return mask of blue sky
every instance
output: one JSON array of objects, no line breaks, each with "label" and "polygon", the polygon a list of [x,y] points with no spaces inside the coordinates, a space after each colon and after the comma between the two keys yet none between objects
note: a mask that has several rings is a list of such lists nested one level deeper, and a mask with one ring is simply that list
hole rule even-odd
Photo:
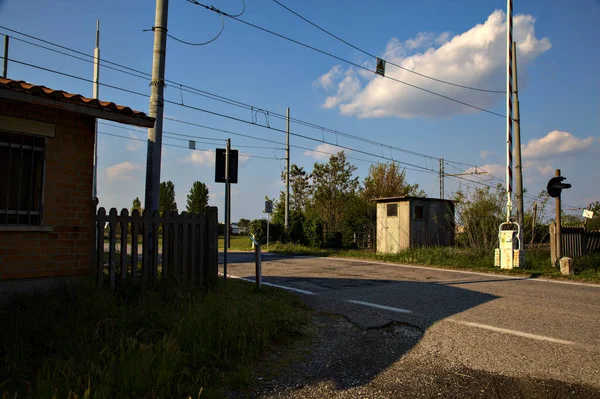
[{"label": "blue sky", "polygon": [[[505,173],[505,119],[473,110],[362,71],[343,63],[226,18],[224,33],[210,45],[193,47],[169,40],[167,46],[167,79],[279,113],[290,107],[292,117],[408,150],[480,166],[503,180]],[[525,186],[531,195],[540,191],[558,167],[574,186],[562,196],[565,204],[579,208],[600,199],[600,176],[597,159],[600,153],[600,57],[598,50],[600,2],[591,0],[573,2],[514,0],[515,38],[519,46],[519,78]],[[504,1],[424,0],[419,2],[310,0],[299,2],[281,0],[287,6],[366,51],[425,74],[469,86],[504,90]],[[0,0],[0,25],[93,55],[96,18],[101,20],[101,58],[147,72],[151,70],[153,34],[145,31],[154,24],[154,1]],[[99,135],[99,195],[102,207],[130,207],[133,197],[144,198],[146,143]],[[248,0],[243,19],[320,48],[372,69],[374,60],[315,29],[269,0]],[[260,217],[265,195],[276,198],[283,187],[279,177],[286,163],[281,159],[244,158],[239,171],[239,184],[233,187],[232,220]],[[223,206],[223,185],[214,183],[214,155],[165,145],[161,179],[175,182],[179,209],[184,209],[186,195],[194,180],[209,184],[211,205]],[[204,41],[217,34],[221,22],[216,14],[181,0],[170,0],[169,33],[186,41]],[[91,64],[12,40],[9,58],[91,79]],[[505,100],[503,94],[479,93],[434,82],[388,65],[387,73],[392,77],[504,114]],[[165,113],[170,117],[285,143],[284,134],[169,104]],[[181,134],[222,139],[229,136],[242,153],[282,159],[284,152],[276,145],[168,121],[165,130]],[[91,96],[91,84],[10,62],[8,77]],[[166,99],[252,121],[252,112],[181,91],[173,84],[165,90]],[[436,170],[436,161],[337,136],[338,144]],[[102,68],[100,82],[148,94],[148,81]],[[149,99],[101,86],[100,98],[147,112]],[[419,184],[429,196],[439,196],[438,174],[407,170],[408,181]],[[320,154],[292,148],[290,161],[311,170],[314,161],[325,161]],[[143,139],[146,134],[100,124],[100,131]],[[211,4],[232,14],[241,9],[240,0],[219,0]],[[292,123],[292,132],[321,139],[322,132]],[[319,143],[292,136],[291,144],[315,149]],[[368,171],[369,162],[355,161],[361,181]],[[469,169],[464,165],[448,164],[445,172],[459,173]],[[445,183],[447,196],[460,186],[449,178]],[[270,116],[269,125],[285,130],[285,122]],[[187,146],[187,142],[165,136],[164,143]],[[376,162],[378,158],[354,152],[347,155]],[[468,176],[491,184],[488,174]],[[325,134],[326,141],[336,144],[335,134]],[[320,146],[323,151],[337,151],[333,145]],[[214,149],[216,145],[198,144],[198,148]],[[242,148],[243,144],[270,148]]]}]

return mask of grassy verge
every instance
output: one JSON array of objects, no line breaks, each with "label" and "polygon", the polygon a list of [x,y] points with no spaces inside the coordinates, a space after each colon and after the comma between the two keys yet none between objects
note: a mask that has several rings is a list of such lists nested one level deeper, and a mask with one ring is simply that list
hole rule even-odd
[{"label": "grassy verge", "polygon": [[[230,250],[239,251],[251,251],[252,249],[251,243],[250,239],[246,236],[230,236]],[[224,240],[223,236],[219,236],[218,244],[221,251],[224,246]]]},{"label": "grassy verge", "polygon": [[114,295],[86,283],[76,286],[64,286],[45,293],[16,296],[0,308],[0,389],[1,397],[72,398],[146,397],[150,398],[181,397],[222,397],[226,389],[246,388],[251,382],[250,364],[273,343],[282,342],[301,335],[310,313],[295,295],[266,287],[259,292],[245,282],[229,281],[226,290],[220,288],[207,293],[196,290],[186,290],[174,284],[165,284],[147,289],[131,288]]},{"label": "grassy verge", "polygon": [[317,249],[299,245],[278,243],[271,246],[270,252],[286,254],[317,256],[329,256],[355,258],[397,263],[489,272],[494,272],[518,275],[542,276],[552,278],[560,278],[600,283],[600,254],[596,253],[579,258],[575,260],[575,276],[563,276],[550,265],[550,254],[548,249],[534,249],[526,252],[526,263],[525,267],[508,271],[493,267],[493,254],[467,248],[441,247],[416,248],[403,251],[397,254],[378,254],[370,251],[356,250],[337,250]]}]

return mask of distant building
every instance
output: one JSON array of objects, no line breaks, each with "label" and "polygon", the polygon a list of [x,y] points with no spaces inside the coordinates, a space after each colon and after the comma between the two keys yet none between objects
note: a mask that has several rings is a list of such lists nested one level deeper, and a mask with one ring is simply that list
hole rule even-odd
[{"label": "distant building", "polygon": [[454,245],[455,240],[454,205],[453,201],[442,199],[404,196],[400,197],[380,198],[372,200],[377,203],[377,234],[376,247],[378,253],[397,253],[408,248],[427,246],[447,246]]}]

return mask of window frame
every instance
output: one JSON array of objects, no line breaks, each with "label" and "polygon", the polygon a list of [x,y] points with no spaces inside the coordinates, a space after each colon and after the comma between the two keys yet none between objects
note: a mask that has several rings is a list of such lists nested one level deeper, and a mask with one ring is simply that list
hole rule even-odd
[{"label": "window frame", "polygon": [[[387,217],[398,217],[398,204],[396,203],[389,203],[387,204],[386,205],[386,213]],[[390,209],[394,209],[395,211],[390,214]]]},{"label": "window frame", "polygon": [[[44,203],[46,180],[46,166],[48,143],[48,136],[44,134],[38,134],[28,131],[27,132],[4,128],[0,127],[0,132],[8,134],[8,142],[4,141],[0,141],[0,146],[4,146],[9,148],[9,152],[7,178],[6,187],[2,187],[6,192],[6,203],[4,208],[0,209],[0,231],[14,230],[23,231],[52,231],[50,227],[44,226]],[[19,156],[23,159],[23,151],[30,151],[31,157],[31,164],[30,175],[28,180],[30,197],[39,190],[39,197],[36,201],[39,211],[32,210],[34,202],[30,200],[27,209],[21,209],[22,181],[22,175],[23,169],[22,160],[19,165],[19,169],[17,209],[10,209],[10,191],[16,187],[12,185],[13,179],[11,174],[12,160],[12,151],[20,151]],[[34,167],[35,157],[34,155],[36,151],[41,152],[41,173],[39,186],[34,186],[35,176]],[[16,221],[8,223],[10,215],[16,215]],[[31,138],[31,145],[24,143],[26,137]],[[27,216],[27,222],[21,222],[20,217]],[[40,218],[32,223],[32,217],[38,217]],[[41,146],[36,145],[36,140],[40,140]]]}]

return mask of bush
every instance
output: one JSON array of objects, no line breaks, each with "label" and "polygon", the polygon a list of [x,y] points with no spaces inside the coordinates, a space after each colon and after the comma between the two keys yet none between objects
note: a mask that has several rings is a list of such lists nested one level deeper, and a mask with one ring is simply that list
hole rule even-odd
[{"label": "bush", "polygon": [[305,239],[310,247],[317,248],[321,248],[323,245],[323,224],[320,218],[315,217],[305,220],[303,228],[304,232]]}]

